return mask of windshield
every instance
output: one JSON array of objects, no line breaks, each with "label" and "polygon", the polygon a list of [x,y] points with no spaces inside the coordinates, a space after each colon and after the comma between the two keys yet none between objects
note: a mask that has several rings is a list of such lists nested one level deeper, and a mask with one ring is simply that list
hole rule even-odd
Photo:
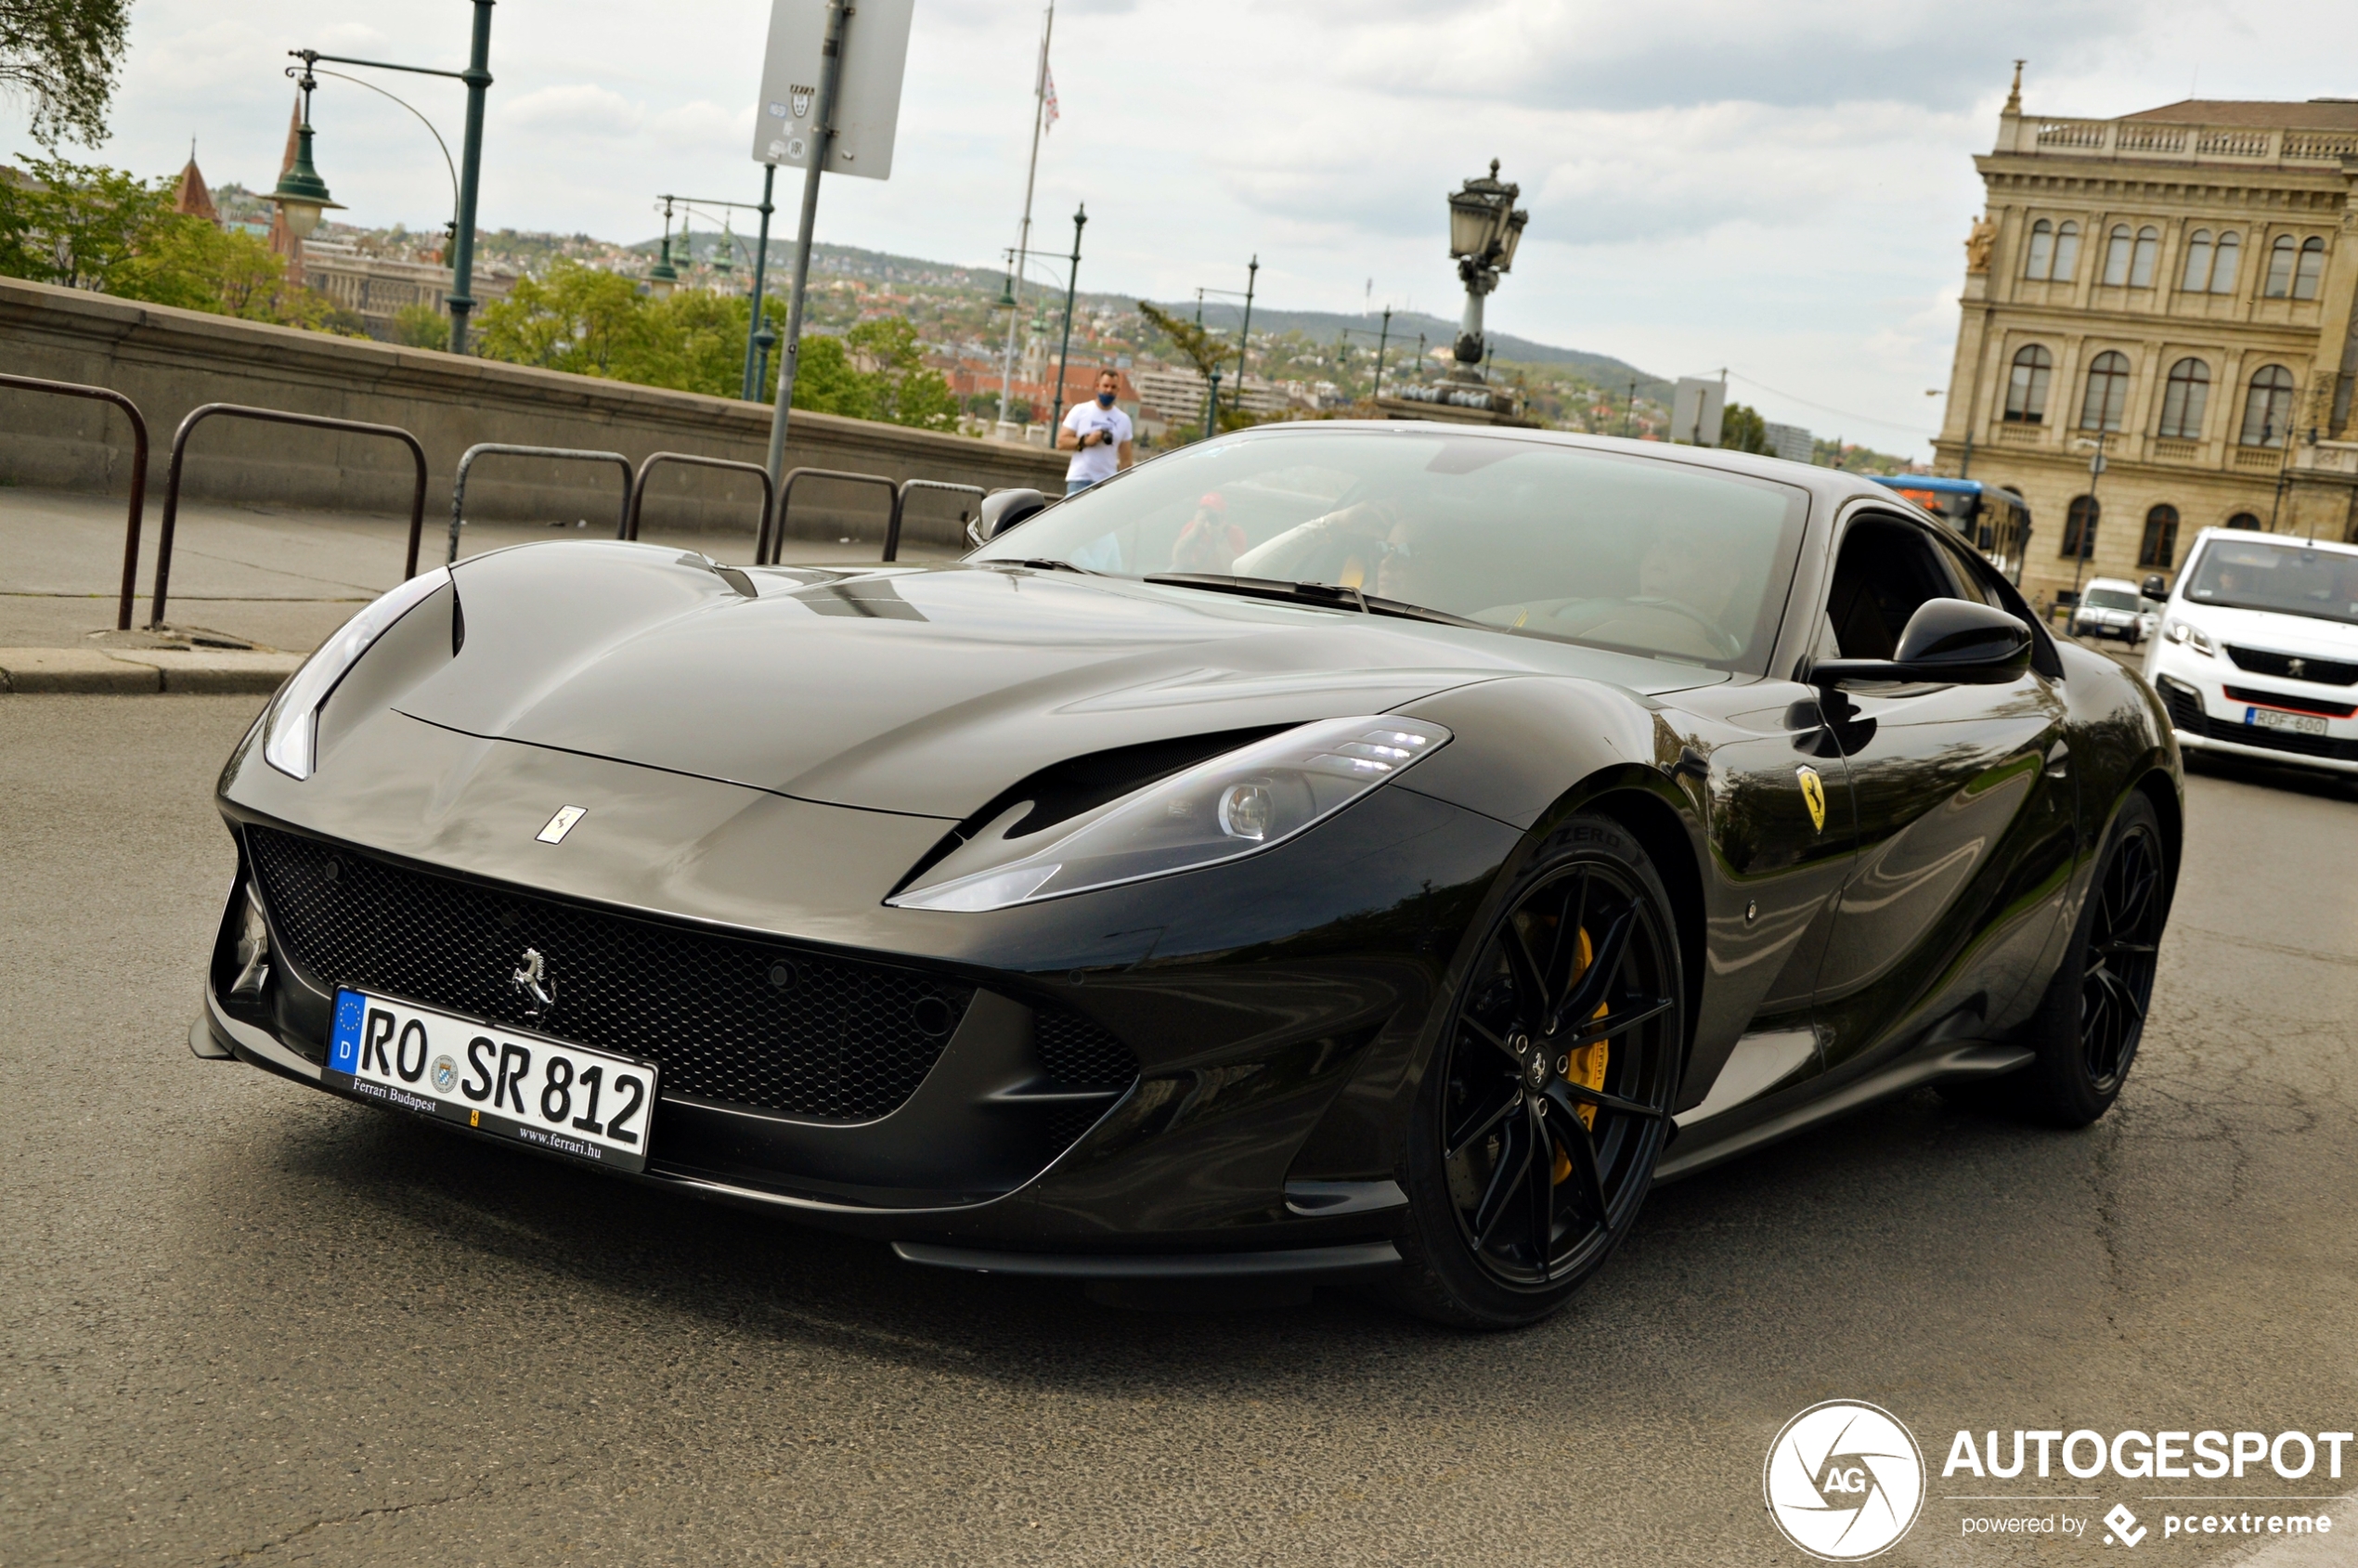
[{"label": "windshield", "polygon": [[1164,456],[1052,508],[976,552],[972,560],[1049,559],[1119,576],[1185,574],[1328,585],[1375,602],[1435,610],[1502,630],[1756,674],[1765,667],[1784,602],[1807,505],[1801,488],[1665,460],[1520,439],[1419,430],[1267,431],[1222,437]]},{"label": "windshield", "polygon": [[2195,603],[2297,615],[2358,625],[2358,555],[2301,545],[2212,538],[2193,568],[2185,597]]},{"label": "windshield", "polygon": [[2090,608],[2124,611],[2138,611],[2142,606],[2137,595],[2118,590],[2092,589],[2086,593],[2084,603]]}]

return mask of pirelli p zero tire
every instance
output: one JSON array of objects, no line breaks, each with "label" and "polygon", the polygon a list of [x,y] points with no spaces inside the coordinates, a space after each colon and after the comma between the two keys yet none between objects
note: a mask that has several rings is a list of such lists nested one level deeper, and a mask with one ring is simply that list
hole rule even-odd
[{"label": "pirelli p zero tire", "polygon": [[2131,793],[2117,813],[2065,954],[2024,1040],[2037,1054],[2028,1067],[1990,1087],[2009,1092],[2014,1107],[2032,1120],[2067,1128],[2084,1127],[2103,1116],[2118,1097],[2139,1047],[2157,972],[2157,950],[2166,923],[2170,882],[2166,845],[2154,807],[2142,793]]},{"label": "pirelli p zero tire", "polygon": [[1394,1297],[1412,1312],[1462,1328],[1515,1328],[1550,1315],[1605,1262],[1634,1223],[1665,1143],[1686,1036],[1685,987],[1673,913],[1661,879],[1636,838],[1613,818],[1582,814],[1556,827],[1503,898],[1448,1008],[1416,1105],[1406,1160],[1410,1210]]}]

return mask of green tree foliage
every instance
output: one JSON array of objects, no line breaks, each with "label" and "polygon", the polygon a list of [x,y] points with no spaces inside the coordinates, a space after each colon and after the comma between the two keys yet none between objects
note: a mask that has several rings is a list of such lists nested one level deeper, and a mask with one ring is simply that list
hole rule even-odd
[{"label": "green tree foliage", "polygon": [[54,150],[59,140],[69,138],[95,148],[107,137],[106,117],[126,39],[130,0],[0,0],[0,96],[31,99],[31,134],[40,146]]},{"label": "green tree foliage", "polygon": [[1737,403],[1730,403],[1723,411],[1719,445],[1724,449],[1768,455],[1772,450],[1766,434],[1766,421],[1756,408]]},{"label": "green tree foliage", "polygon": [[443,313],[431,305],[414,304],[403,307],[395,314],[394,324],[394,340],[404,346],[437,350],[447,350],[449,342],[449,320]]},{"label": "green tree foliage", "polygon": [[143,181],[125,171],[41,158],[30,161],[27,183],[0,182],[0,273],[160,305],[320,330],[357,331],[357,321],[315,292],[287,289],[284,261],[253,235],[227,232],[204,219],[175,212],[170,180]]},{"label": "green tree foliage", "polygon": [[[1209,389],[1211,376],[1232,356],[1233,347],[1198,324],[1181,319],[1143,300],[1138,302],[1138,308],[1145,319],[1196,368]],[[1227,402],[1224,395],[1216,416],[1217,428],[1223,432],[1239,429],[1259,422],[1259,417]]]},{"label": "green tree foliage", "polygon": [[[743,365],[751,316],[747,298],[681,290],[664,301],[640,293],[634,279],[568,260],[559,260],[540,278],[528,278],[482,313],[480,346],[485,357],[732,398],[742,391]],[[958,408],[946,379],[925,366],[914,327],[903,318],[884,318],[859,324],[843,336],[807,335],[803,341],[793,401],[797,408],[933,429],[954,429]],[[784,305],[772,298],[765,302],[765,315],[774,331],[783,328]],[[774,398],[778,368],[773,358],[762,396]]]}]

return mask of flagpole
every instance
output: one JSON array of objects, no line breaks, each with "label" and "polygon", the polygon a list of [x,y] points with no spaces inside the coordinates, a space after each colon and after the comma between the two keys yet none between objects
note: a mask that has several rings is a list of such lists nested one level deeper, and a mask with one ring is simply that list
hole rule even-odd
[{"label": "flagpole", "polygon": [[1010,289],[1016,306],[1010,313],[1003,367],[1003,386],[993,437],[1004,441],[1021,439],[1021,432],[1009,416],[1017,330],[1021,317],[1020,300],[1025,279],[1039,149],[1044,126],[1049,48],[1053,27],[1054,0],[1048,0],[1035,75],[1035,118],[1019,240]]}]

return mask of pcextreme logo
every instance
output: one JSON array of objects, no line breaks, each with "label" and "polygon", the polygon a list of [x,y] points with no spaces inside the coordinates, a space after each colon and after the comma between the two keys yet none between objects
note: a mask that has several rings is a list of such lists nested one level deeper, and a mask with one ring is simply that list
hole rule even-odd
[{"label": "pcextreme logo", "polygon": [[1925,1495],[1925,1465],[1913,1435],[1896,1417],[1873,1405],[1838,1400],[1815,1405],[1790,1419],[1772,1443],[1764,1470],[1764,1495],[1772,1522],[1794,1546],[1824,1562],[1856,1562],[1877,1556],[1899,1541],[1915,1523]]}]

